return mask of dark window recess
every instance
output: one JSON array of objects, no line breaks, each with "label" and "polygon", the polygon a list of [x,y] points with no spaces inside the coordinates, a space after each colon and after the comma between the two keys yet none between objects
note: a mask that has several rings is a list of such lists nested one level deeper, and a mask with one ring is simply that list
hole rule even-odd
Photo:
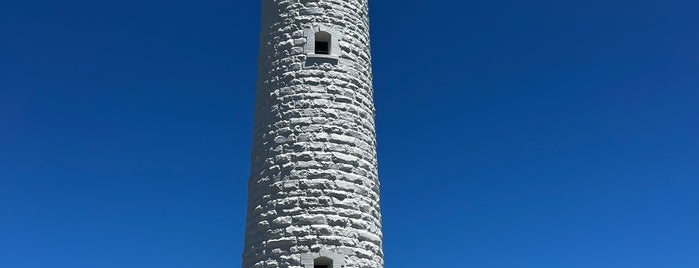
[{"label": "dark window recess", "polygon": [[[330,54],[329,47],[329,42],[320,41],[316,41],[315,44],[315,54],[323,54],[328,55]],[[327,266],[317,266],[313,268],[327,268]]]},{"label": "dark window recess", "polygon": [[319,257],[314,260],[314,268],[331,268],[333,265],[333,260],[329,258],[325,257]]}]

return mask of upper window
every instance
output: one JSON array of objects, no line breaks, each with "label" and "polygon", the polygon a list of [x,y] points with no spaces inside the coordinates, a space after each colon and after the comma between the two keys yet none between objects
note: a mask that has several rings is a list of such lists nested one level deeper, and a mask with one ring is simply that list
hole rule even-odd
[{"label": "upper window", "polygon": [[315,33],[315,49],[314,53],[317,54],[330,55],[331,51],[331,36],[329,33],[325,32],[319,32]]},{"label": "upper window", "polygon": [[342,268],[345,264],[345,255],[333,252],[322,248],[319,252],[315,253],[303,253],[300,258],[301,262],[303,268]]}]

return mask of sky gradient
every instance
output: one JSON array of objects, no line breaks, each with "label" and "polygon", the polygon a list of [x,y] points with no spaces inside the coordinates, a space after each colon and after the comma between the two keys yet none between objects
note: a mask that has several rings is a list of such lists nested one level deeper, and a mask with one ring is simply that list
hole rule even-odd
[{"label": "sky gradient", "polygon": [[[500,268],[699,268],[699,37],[699,2],[686,0],[608,1],[517,1],[513,0],[436,2],[371,0],[372,40],[386,267],[417,268],[445,262],[455,267]],[[64,1],[31,0],[0,2],[0,268],[240,268],[254,103],[259,24],[259,1],[180,0]]]}]

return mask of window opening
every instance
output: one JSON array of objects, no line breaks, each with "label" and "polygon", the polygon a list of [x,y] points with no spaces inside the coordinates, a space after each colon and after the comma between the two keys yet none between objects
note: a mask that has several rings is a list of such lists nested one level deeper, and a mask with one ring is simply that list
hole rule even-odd
[{"label": "window opening", "polygon": [[314,268],[332,268],[333,264],[333,263],[332,259],[325,257],[321,257],[314,260]]},{"label": "window opening", "polygon": [[[325,32],[317,32],[315,35],[315,54],[320,54],[329,55],[331,51],[330,52],[331,42],[331,36],[329,33]],[[318,268],[322,268],[324,267],[320,267]]]}]

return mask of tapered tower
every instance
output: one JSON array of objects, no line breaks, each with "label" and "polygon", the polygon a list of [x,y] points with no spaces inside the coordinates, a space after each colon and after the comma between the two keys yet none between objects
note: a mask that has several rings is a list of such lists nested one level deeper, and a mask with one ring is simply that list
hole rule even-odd
[{"label": "tapered tower", "polygon": [[263,0],[251,176],[249,180],[249,191],[243,268],[383,268],[382,234],[379,200],[371,61],[369,37],[368,0]]}]

